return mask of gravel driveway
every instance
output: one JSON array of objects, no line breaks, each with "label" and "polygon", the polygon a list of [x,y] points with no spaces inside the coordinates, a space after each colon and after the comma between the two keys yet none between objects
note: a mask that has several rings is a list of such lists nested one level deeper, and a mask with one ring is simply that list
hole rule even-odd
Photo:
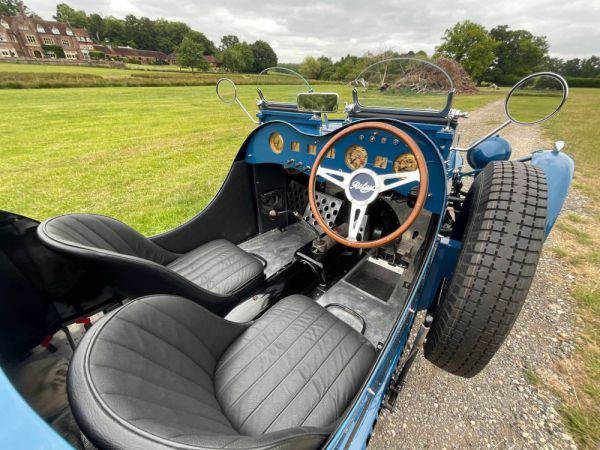
[{"label": "gravel driveway", "polygon": [[[566,432],[557,411],[558,402],[547,390],[534,386],[526,375],[530,369],[556,383],[565,383],[553,369],[557,361],[570,354],[574,348],[573,336],[577,334],[578,321],[568,298],[574,279],[563,264],[546,250],[552,245],[552,233],[548,240],[526,303],[510,335],[488,367],[474,378],[467,380],[446,373],[426,361],[420,354],[412,367],[398,401],[395,413],[384,412],[377,425],[369,449],[462,448],[558,448],[576,448],[574,441]],[[489,131],[503,120],[503,104],[498,101],[472,113],[470,118],[461,122],[461,147]],[[551,143],[542,138],[539,127],[511,126],[500,133],[513,144],[513,158],[529,154],[532,150],[551,147]],[[584,200],[572,192],[564,210],[581,212],[584,206]]]}]

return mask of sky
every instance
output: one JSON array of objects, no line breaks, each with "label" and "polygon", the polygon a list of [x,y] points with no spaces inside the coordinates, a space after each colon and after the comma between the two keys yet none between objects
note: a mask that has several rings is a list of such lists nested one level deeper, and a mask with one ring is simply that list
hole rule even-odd
[{"label": "sky", "polygon": [[394,50],[400,52],[424,50],[430,55],[440,42],[445,30],[460,20],[470,19],[489,28],[505,24],[514,29],[525,29],[548,38],[551,56],[563,58],[586,57],[593,54],[600,55],[600,0],[504,0],[496,2],[477,0],[429,0],[421,2],[413,0],[387,0],[375,2],[366,0],[329,1],[293,0],[250,1],[238,0],[56,0],[25,0],[26,4],[43,18],[50,19],[55,12],[55,3],[64,2],[77,9],[121,18],[128,14],[181,21],[204,33],[218,45],[222,35],[235,34],[242,40],[252,42],[259,39],[268,41],[277,53],[280,62],[301,62],[305,56],[328,56],[335,60],[347,54],[361,55],[368,51]]}]

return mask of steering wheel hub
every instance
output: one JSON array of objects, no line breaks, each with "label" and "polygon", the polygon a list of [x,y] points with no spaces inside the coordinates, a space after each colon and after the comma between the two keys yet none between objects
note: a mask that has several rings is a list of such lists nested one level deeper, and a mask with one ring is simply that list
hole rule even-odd
[{"label": "steering wheel hub", "polygon": [[378,196],[380,192],[380,186],[379,179],[376,173],[372,170],[363,168],[352,172],[345,190],[347,198],[353,203],[365,205],[374,201]]}]

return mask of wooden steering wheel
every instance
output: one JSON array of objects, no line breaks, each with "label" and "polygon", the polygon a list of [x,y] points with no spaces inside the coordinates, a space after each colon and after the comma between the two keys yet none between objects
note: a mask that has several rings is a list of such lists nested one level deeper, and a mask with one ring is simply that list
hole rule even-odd
[{"label": "wooden steering wheel", "polygon": [[[414,140],[405,132],[389,124],[381,122],[367,121],[348,126],[330,139],[318,154],[311,170],[308,187],[308,195],[310,208],[317,222],[325,233],[337,242],[352,248],[372,248],[382,246],[396,239],[412,225],[422,210],[427,197],[428,187],[428,173],[426,161],[422,152]],[[387,132],[404,142],[416,159],[417,167],[415,171],[386,174],[379,175],[369,168],[362,168],[349,173],[321,167],[321,163],[330,149],[343,138],[355,132],[366,129],[375,129]],[[404,222],[395,231],[380,239],[369,241],[358,241],[357,237],[368,206],[383,192],[416,181],[420,182],[417,198],[411,212]],[[343,237],[331,229],[321,215],[316,204],[315,187],[318,176],[344,189],[347,198],[351,204],[349,223],[348,236]]]}]

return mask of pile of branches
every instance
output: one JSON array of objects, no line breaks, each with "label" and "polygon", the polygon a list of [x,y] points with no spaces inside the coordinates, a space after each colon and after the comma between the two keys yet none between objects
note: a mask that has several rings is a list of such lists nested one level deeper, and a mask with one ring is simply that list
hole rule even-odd
[{"label": "pile of branches", "polygon": [[[399,89],[409,89],[418,93],[437,92],[447,92],[449,89],[449,82],[445,76],[436,68],[427,64],[417,64],[404,73],[401,77],[396,79],[393,84],[394,88]],[[446,58],[438,58],[431,61],[435,64],[445,70],[453,81],[455,89],[457,94],[472,94],[478,91],[475,83],[468,74],[462,65],[454,60]]]}]

